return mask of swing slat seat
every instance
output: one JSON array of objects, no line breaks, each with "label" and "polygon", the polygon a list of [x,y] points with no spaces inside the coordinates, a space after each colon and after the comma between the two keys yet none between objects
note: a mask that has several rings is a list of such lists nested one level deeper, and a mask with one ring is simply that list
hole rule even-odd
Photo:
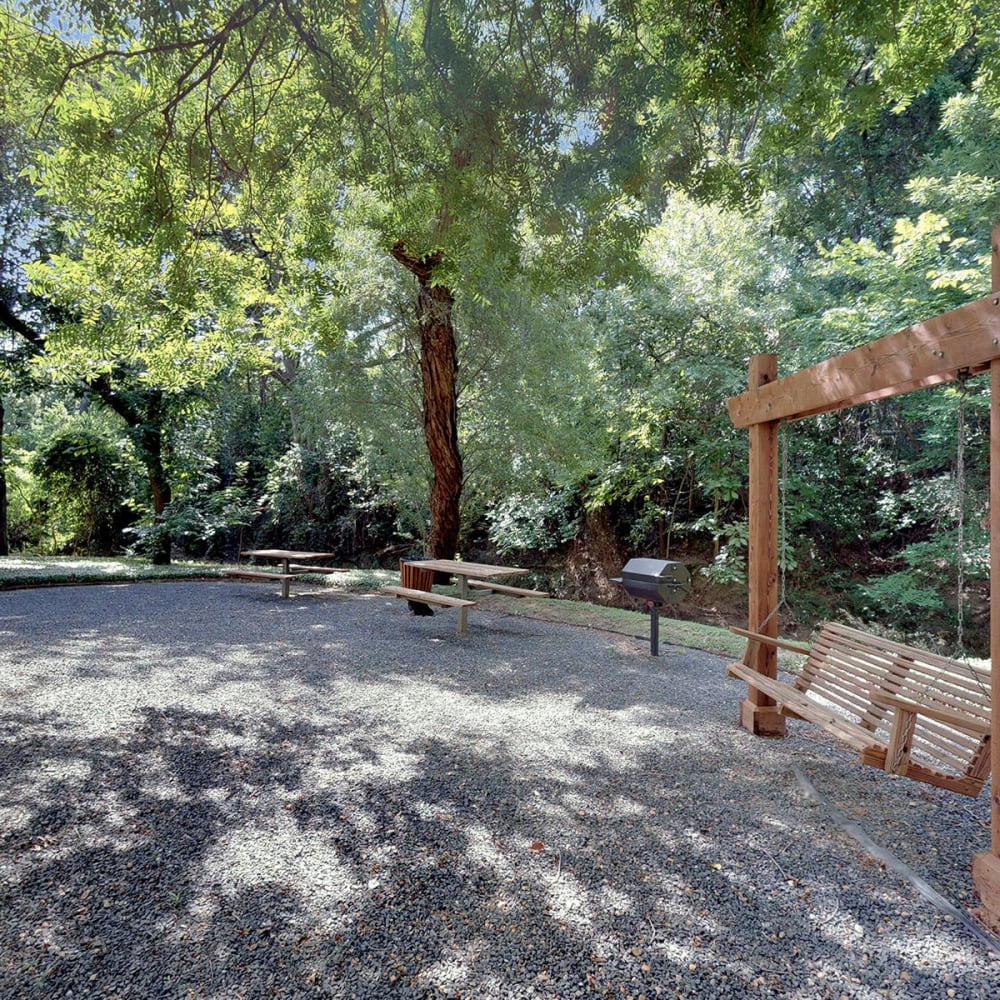
[{"label": "swing slat seat", "polygon": [[[823,626],[811,649],[738,628],[730,630],[749,639],[745,661],[728,665],[727,675],[741,679],[775,701],[781,714],[813,723],[858,751],[862,763],[973,797],[978,795],[990,773],[990,674],[971,665],[830,622]],[[792,684],[764,676],[748,665],[759,643],[801,652],[808,658]]]}]

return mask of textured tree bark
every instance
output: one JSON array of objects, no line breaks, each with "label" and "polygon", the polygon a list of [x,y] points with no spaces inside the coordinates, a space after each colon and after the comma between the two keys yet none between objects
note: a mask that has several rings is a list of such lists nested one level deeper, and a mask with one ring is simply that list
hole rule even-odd
[{"label": "textured tree bark", "polygon": [[164,513],[171,499],[171,485],[164,469],[162,428],[164,419],[162,393],[155,391],[150,392],[146,400],[146,422],[140,426],[138,439],[139,455],[147,471],[153,508],[155,534],[150,558],[154,565],[170,565],[172,556],[171,534],[163,528]]},{"label": "textured tree bark", "polygon": [[5,457],[3,451],[4,411],[2,399],[0,399],[0,556],[9,556],[7,486],[5,472]]},{"label": "textured tree bark", "polygon": [[457,397],[457,349],[453,324],[454,297],[450,288],[432,283],[433,271],[443,260],[440,251],[417,259],[406,253],[401,242],[392,247],[392,256],[417,277],[418,287],[415,309],[421,344],[422,408],[423,429],[432,471],[429,501],[431,518],[430,533],[427,545],[430,555],[436,558],[452,558],[457,554],[460,529],[460,502],[463,483],[463,465],[458,436]]}]

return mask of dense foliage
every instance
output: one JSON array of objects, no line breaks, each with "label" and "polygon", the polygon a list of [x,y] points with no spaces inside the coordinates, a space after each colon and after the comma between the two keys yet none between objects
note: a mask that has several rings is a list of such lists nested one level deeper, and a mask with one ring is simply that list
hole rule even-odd
[{"label": "dense foliage", "polygon": [[[747,438],[730,427],[723,401],[743,389],[750,355],[774,350],[787,373],[958,305],[989,290],[989,230],[1000,214],[1000,80],[996,31],[976,3],[781,0],[771,3],[408,3],[134,3],[4,1],[0,15],[0,319],[6,363],[0,382],[0,536],[36,551],[139,550],[164,563],[173,551],[229,559],[252,543],[323,549],[353,563],[392,565],[401,553],[496,555],[532,565],[566,593],[613,598],[606,580],[631,553],[681,558],[695,569],[708,606],[745,581]],[[802,621],[842,613],[907,630],[927,628],[983,646],[986,387],[974,381],[801,422],[783,430],[782,563],[786,613]]]}]

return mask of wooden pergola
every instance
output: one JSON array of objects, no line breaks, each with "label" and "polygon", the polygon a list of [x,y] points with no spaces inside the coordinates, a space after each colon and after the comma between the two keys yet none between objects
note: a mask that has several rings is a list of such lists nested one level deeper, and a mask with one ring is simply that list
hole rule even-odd
[{"label": "wooden pergola", "polygon": [[[748,428],[750,444],[749,477],[748,630],[777,637],[779,482],[778,439],[780,423],[846,408],[989,371],[991,383],[990,455],[990,581],[1000,581],[1000,230],[992,233],[992,286],[995,292],[973,302],[778,380],[776,354],[755,355],[750,361],[749,390],[726,401],[733,425]],[[991,849],[973,857],[973,881],[983,904],[979,916],[1000,933],[1000,716],[991,713]],[[741,724],[756,735],[782,736],[786,722],[773,700],[751,686],[741,708]],[[990,604],[991,706],[1000,704],[1000,607]],[[758,644],[751,667],[772,678],[777,676],[777,647]]]}]

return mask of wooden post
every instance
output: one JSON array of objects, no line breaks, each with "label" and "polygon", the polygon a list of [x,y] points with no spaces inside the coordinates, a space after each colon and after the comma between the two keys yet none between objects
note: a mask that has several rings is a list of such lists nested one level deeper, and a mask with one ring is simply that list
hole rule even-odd
[{"label": "wooden post", "polygon": [[994,854],[1000,855],[1000,714],[997,710],[1000,706],[1000,610],[992,599],[1000,593],[1000,360],[992,362],[991,368],[990,512],[991,546],[991,605],[990,628],[991,672],[991,751],[993,786],[991,818],[991,844]]},{"label": "wooden post", "polygon": [[[991,600],[990,623],[991,677],[991,851],[978,854],[973,858],[973,880],[982,904],[978,912],[979,919],[1000,934],[1000,710],[1000,610],[998,606],[1000,595],[1000,359],[994,359],[990,364],[991,385],[990,458],[990,582]],[[992,231],[992,288],[1000,292],[1000,227]]]},{"label": "wooden post", "polygon": [[[748,630],[777,637],[778,625],[776,610],[778,599],[778,507],[779,503],[778,420],[752,424],[749,428],[749,523],[748,548]],[[753,687],[749,687],[747,697],[741,705],[741,725],[756,735],[781,737],[785,732],[785,717],[779,714],[774,701]],[[751,357],[749,373],[750,392],[774,381],[777,376],[777,355],[769,354]],[[772,678],[777,676],[777,649],[759,643],[748,664],[760,673]]]}]

